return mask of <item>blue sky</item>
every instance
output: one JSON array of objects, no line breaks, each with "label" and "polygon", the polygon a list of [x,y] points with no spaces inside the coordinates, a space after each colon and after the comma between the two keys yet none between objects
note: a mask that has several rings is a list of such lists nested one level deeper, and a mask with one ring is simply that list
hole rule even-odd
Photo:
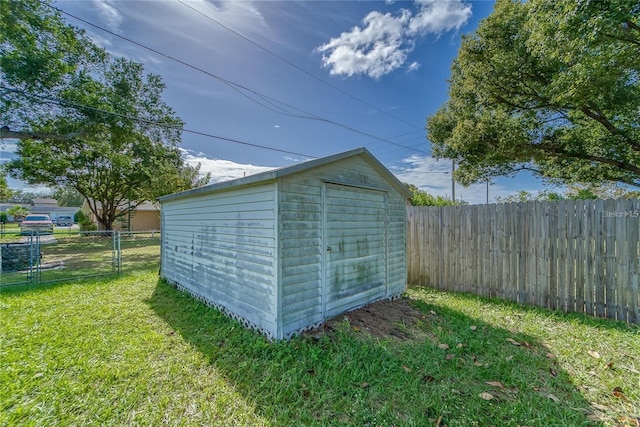
[{"label": "blue sky", "polygon": [[[55,4],[63,11],[163,53],[159,55],[71,17],[63,16],[68,23],[86,30],[94,40],[115,55],[128,57],[145,64],[147,72],[161,74],[166,85],[165,100],[186,123],[184,128],[279,150],[275,151],[184,132],[182,147],[189,162],[201,162],[203,170],[212,172],[214,181],[224,180],[364,146],[402,180],[416,185],[432,194],[451,195],[451,161],[433,159],[424,128],[426,120],[447,98],[447,80],[452,60],[456,55],[462,35],[473,31],[480,20],[492,12],[493,2],[431,0],[387,2],[359,1],[239,1],[227,2],[208,0],[108,1],[61,1]],[[542,184],[523,174],[514,178],[500,178],[489,187],[490,201],[521,190],[538,191]],[[456,185],[456,197],[474,203],[485,202],[485,188],[484,184],[467,188]],[[173,61],[166,56],[180,60],[191,67]]]}]

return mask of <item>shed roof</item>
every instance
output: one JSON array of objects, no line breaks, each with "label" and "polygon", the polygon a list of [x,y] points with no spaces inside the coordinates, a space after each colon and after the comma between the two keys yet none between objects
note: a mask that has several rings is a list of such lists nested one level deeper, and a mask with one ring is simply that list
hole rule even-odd
[{"label": "shed roof", "polygon": [[[137,206],[134,210],[137,211],[159,211],[158,207],[150,201],[145,201]],[[117,209],[122,210],[126,209],[129,207],[127,199],[118,205]],[[102,205],[100,201],[95,201],[96,208],[101,211]],[[85,200],[82,205],[82,209],[88,208],[88,202],[89,201]],[[93,198],[92,201],[93,203]]]},{"label": "shed roof", "polygon": [[341,160],[356,156],[360,156],[366,161],[404,196],[410,198],[411,194],[407,187],[380,162],[364,147],[360,147],[355,149],[325,157],[312,160],[260,173],[246,177],[220,182],[189,190],[160,197],[158,201],[162,202],[189,197],[193,195],[197,195],[217,192],[222,190],[236,188],[274,180],[297,173],[329,164]]}]

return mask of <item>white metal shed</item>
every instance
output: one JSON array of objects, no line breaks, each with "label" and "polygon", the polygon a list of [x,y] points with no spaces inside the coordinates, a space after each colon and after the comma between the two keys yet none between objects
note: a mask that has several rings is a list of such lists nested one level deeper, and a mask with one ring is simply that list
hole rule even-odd
[{"label": "white metal shed", "polygon": [[410,194],[407,188],[365,148],[354,150],[243,178],[210,185],[160,198],[162,235],[161,276],[171,283],[220,309],[246,326],[259,330],[270,338],[285,339],[316,326],[327,319],[377,300],[395,297],[406,289],[406,204]]}]

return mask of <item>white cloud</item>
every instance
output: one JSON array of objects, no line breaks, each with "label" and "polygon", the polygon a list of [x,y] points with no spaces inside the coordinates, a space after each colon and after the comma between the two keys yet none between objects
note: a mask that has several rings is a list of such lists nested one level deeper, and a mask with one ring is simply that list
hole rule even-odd
[{"label": "white cloud", "polygon": [[413,61],[407,68],[407,72],[411,72],[416,71],[420,68],[421,64],[417,62]]},{"label": "white cloud", "polygon": [[274,167],[259,166],[248,164],[242,164],[227,160],[207,158],[204,153],[193,153],[192,151],[182,149],[184,161],[193,166],[200,164],[201,168],[200,170],[202,174],[211,173],[211,182],[215,183],[243,177],[256,174],[262,172],[275,169]]},{"label": "white cloud", "polygon": [[455,29],[457,30],[468,20],[472,13],[472,6],[457,0],[453,1],[433,0],[415,0],[420,9],[419,13],[414,16],[409,24],[408,33],[412,35],[423,35],[429,33],[438,34]]},{"label": "white cloud", "polygon": [[428,34],[438,35],[445,31],[460,28],[471,16],[471,6],[460,0],[417,0],[415,4],[418,10],[415,15],[406,9],[400,9],[397,15],[389,13],[383,14],[376,11],[371,12],[362,20],[362,27],[356,25],[348,32],[344,32],[339,36],[318,47],[317,51],[323,54],[322,58],[323,66],[329,69],[331,75],[344,75],[350,77],[355,75],[364,74],[376,79],[395,70],[404,64],[414,47],[416,38]]},{"label": "white cloud", "polygon": [[120,30],[120,25],[123,21],[123,17],[115,6],[108,0],[95,0],[94,3],[95,8],[101,18],[111,30],[115,32]]},{"label": "white cloud", "polygon": [[[222,26],[215,23],[208,18],[214,19],[229,28],[242,34],[261,34],[268,30],[269,26],[265,18],[253,1],[214,2],[205,0],[191,0],[181,3],[171,3],[173,13],[181,16],[184,25],[180,26],[173,24],[176,29],[185,30],[189,33],[193,33],[194,38],[203,37],[200,31],[195,31],[193,29],[210,28],[216,31],[226,31]],[[205,44],[212,41],[204,39]]]},{"label": "white cloud", "polygon": [[[432,195],[437,195],[450,198],[452,193],[451,160],[438,159],[428,156],[413,155],[404,159],[400,165],[390,169],[402,182],[409,183],[414,185]],[[486,183],[476,184],[466,187],[456,183],[455,188],[456,200],[463,200],[472,204],[486,203],[487,197],[487,187]],[[513,184],[504,186],[504,181],[489,185],[489,203],[495,203],[498,197],[503,197],[517,193],[518,189],[523,189],[533,194],[539,194],[540,186],[527,186],[527,188],[514,188]]]}]

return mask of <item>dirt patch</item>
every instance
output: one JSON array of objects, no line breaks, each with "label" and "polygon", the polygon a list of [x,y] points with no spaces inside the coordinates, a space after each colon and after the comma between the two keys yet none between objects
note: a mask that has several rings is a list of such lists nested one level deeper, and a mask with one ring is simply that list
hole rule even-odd
[{"label": "dirt patch", "polygon": [[356,310],[342,314],[326,322],[320,327],[307,333],[310,336],[317,337],[337,329],[340,323],[347,321],[349,326],[356,332],[361,332],[376,338],[389,339],[419,341],[427,339],[435,341],[435,336],[427,330],[431,316],[411,306],[408,299],[402,298],[391,301],[385,300],[376,302]]}]

